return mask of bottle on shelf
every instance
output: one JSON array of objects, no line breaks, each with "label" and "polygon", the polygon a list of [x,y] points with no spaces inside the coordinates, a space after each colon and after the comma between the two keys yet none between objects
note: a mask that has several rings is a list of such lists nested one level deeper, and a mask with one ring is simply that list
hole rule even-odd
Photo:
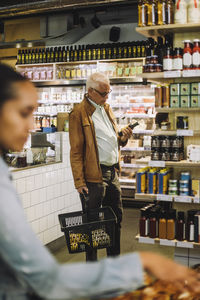
[{"label": "bottle on shelf", "polygon": [[184,43],[183,58],[183,69],[187,70],[190,69],[191,69],[192,65],[192,52],[193,52],[192,48],[192,44],[190,40],[185,40]]},{"label": "bottle on shelf", "polygon": [[83,44],[81,48],[82,54],[82,60],[85,61],[86,59],[86,50],[84,45]]},{"label": "bottle on shelf", "polygon": [[25,51],[25,64],[29,64],[29,56],[27,48]]},{"label": "bottle on shelf", "polygon": [[51,54],[48,47],[47,49],[46,47],[46,62],[49,63],[50,63],[51,59]]},{"label": "bottle on shelf", "polygon": [[28,63],[31,64],[32,62],[32,56],[31,49],[29,49],[28,52]]},{"label": "bottle on shelf", "polygon": [[18,51],[17,60],[17,64],[22,64],[22,55],[21,50]]},{"label": "bottle on shelf", "polygon": [[78,61],[82,61],[83,60],[82,55],[82,50],[81,45],[79,45],[78,50]]},{"label": "bottle on shelf", "polygon": [[187,7],[187,22],[190,23],[199,23],[200,21],[200,8],[199,1],[194,0],[190,0]]},{"label": "bottle on shelf", "polygon": [[179,241],[183,241],[185,238],[185,219],[184,212],[179,211],[178,213],[178,217],[176,227],[176,239]]},{"label": "bottle on shelf", "polygon": [[67,58],[65,46],[63,46],[61,52],[62,50],[62,60],[60,61],[65,62],[67,61]]},{"label": "bottle on shelf", "polygon": [[35,50],[35,63],[38,64],[39,62],[39,53],[37,47]]},{"label": "bottle on shelf", "polygon": [[192,65],[193,69],[199,69],[200,65],[200,41],[199,39],[196,39],[194,40],[193,41],[192,59]]},{"label": "bottle on shelf", "polygon": [[155,209],[152,209],[150,212],[149,227],[149,237],[152,238],[156,238],[157,236],[157,213]]},{"label": "bottle on shelf", "polygon": [[174,22],[174,4],[172,0],[167,0],[166,5],[166,23],[169,24],[173,24]]},{"label": "bottle on shelf", "polygon": [[76,46],[75,44],[74,51],[74,61],[78,61],[78,51]]},{"label": "bottle on shelf", "polygon": [[43,48],[42,51],[42,59],[43,63],[47,63],[47,53],[46,49]]},{"label": "bottle on shelf", "polygon": [[172,240],[175,239],[175,230],[176,214],[176,210],[172,209],[170,210],[169,210],[167,218],[167,238],[168,240]]},{"label": "bottle on shelf", "polygon": [[39,63],[42,64],[43,62],[43,56],[41,48],[39,50]]},{"label": "bottle on shelf", "polygon": [[57,62],[58,62],[58,49],[56,46],[54,49],[54,61]]},{"label": "bottle on shelf", "polygon": [[66,61],[69,62],[70,60],[70,51],[69,46],[67,46],[66,51]]},{"label": "bottle on shelf", "polygon": [[138,7],[138,25],[139,27],[143,27],[147,25],[147,6],[144,0],[139,0]]},{"label": "bottle on shelf", "polygon": [[187,22],[187,2],[184,0],[176,0],[175,6],[174,21],[175,24],[186,24]]},{"label": "bottle on shelf", "polygon": [[163,25],[163,13],[165,16],[165,7],[163,7],[163,2],[162,0],[158,0],[157,3],[157,24],[159,25]]},{"label": "bottle on shelf", "polygon": [[73,46],[71,46],[70,49],[70,61],[73,62],[74,60],[74,53]]},{"label": "bottle on shelf", "polygon": [[190,210],[188,211],[187,222],[187,239],[189,242],[193,242],[194,240],[195,225],[194,224],[194,216],[196,213],[196,211]]},{"label": "bottle on shelf", "polygon": [[149,233],[148,230],[149,221],[148,218],[148,210],[144,208],[145,209],[141,209],[141,216],[139,222],[139,228],[140,236],[146,237],[146,235],[147,237]]},{"label": "bottle on shelf", "polygon": [[166,212],[162,210],[160,213],[159,222],[159,238],[162,239],[166,239],[167,237],[167,221],[165,215],[166,217]]},{"label": "bottle on shelf", "polygon": [[157,55],[158,59],[158,63],[162,65],[163,63],[163,38],[159,36],[158,35],[157,42],[157,43],[155,47],[155,55]]},{"label": "bottle on shelf", "polygon": [[96,57],[97,55],[97,60],[100,60],[101,58],[101,47],[99,43],[97,46],[97,50]]},{"label": "bottle on shelf", "polygon": [[154,0],[148,0],[147,3],[147,26],[157,25],[156,24],[156,1]]},{"label": "bottle on shelf", "polygon": [[63,58],[62,51],[61,47],[58,47],[58,62],[63,62]]}]

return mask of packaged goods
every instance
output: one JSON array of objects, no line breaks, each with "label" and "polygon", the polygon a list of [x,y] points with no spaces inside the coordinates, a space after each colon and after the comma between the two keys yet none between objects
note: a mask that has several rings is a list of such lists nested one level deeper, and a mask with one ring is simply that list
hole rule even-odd
[{"label": "packaged goods", "polygon": [[196,197],[200,197],[200,179],[192,179],[192,195]]},{"label": "packaged goods", "polygon": [[200,145],[191,145],[187,146],[187,160],[191,161],[192,162],[199,162],[200,160]]}]

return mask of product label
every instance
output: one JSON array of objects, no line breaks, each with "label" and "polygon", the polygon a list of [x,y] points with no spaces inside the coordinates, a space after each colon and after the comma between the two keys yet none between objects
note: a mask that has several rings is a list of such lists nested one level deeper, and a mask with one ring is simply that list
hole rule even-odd
[{"label": "product label", "polygon": [[181,7],[181,6],[180,4],[178,8],[176,7],[175,15],[174,18],[175,24],[183,24],[187,23],[187,8],[185,4],[185,7]]},{"label": "product label", "polygon": [[151,238],[147,237],[139,237],[139,243],[154,244],[155,244],[155,240]]},{"label": "product label", "polygon": [[192,54],[192,62],[194,66],[198,67],[200,64],[200,53],[198,52],[196,52]]},{"label": "product label", "polygon": [[165,161],[155,161],[151,160],[150,162],[149,160],[149,166],[152,167],[165,167]]},{"label": "product label", "polygon": [[189,239],[190,241],[194,241],[194,224],[191,224],[189,228],[190,228],[189,235]]},{"label": "product label", "polygon": [[166,71],[171,71],[173,66],[172,65],[172,58],[164,58],[163,61],[163,69]]},{"label": "product label", "polygon": [[191,203],[192,202],[192,198],[188,196],[177,196],[175,197],[174,198],[175,203],[176,202],[187,203]]},{"label": "product label", "polygon": [[181,77],[181,71],[165,71],[164,74],[164,78],[172,78],[175,77],[173,78]]},{"label": "product label", "polygon": [[157,200],[162,201],[172,201],[172,199],[173,199],[171,195],[167,195],[159,194],[157,196]]},{"label": "product label", "polygon": [[199,7],[198,9],[196,5],[196,8],[193,3],[192,7],[189,6],[188,11],[188,23],[199,23]]},{"label": "product label", "polygon": [[183,68],[183,59],[181,58],[174,58],[173,61],[173,70],[182,70]]},{"label": "product label", "polygon": [[176,242],[174,241],[169,240],[165,239],[160,239],[160,245],[167,246],[175,246],[176,244]]},{"label": "product label", "polygon": [[193,130],[179,130],[181,129],[177,130],[177,136],[194,136],[194,134]]},{"label": "product label", "polygon": [[189,53],[185,53],[183,56],[183,64],[184,66],[189,68],[190,66],[191,68],[192,62],[192,55]]},{"label": "product label", "polygon": [[177,245],[177,247],[184,248],[193,248],[193,244],[189,242],[179,242],[178,240]]}]

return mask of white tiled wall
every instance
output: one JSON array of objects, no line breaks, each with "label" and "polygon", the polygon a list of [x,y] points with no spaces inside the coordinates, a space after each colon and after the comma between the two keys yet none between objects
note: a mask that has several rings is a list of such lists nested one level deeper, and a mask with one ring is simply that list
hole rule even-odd
[{"label": "white tiled wall", "polygon": [[20,195],[27,218],[35,232],[43,243],[46,244],[64,235],[63,234],[60,229],[58,218],[58,214],[81,210],[79,196],[74,186],[69,158],[69,152],[70,148],[69,143],[69,137],[68,133],[56,133],[61,134],[62,140],[62,161],[63,162],[47,166],[39,167],[23,171],[13,172],[13,182],[16,187],[18,192]]}]

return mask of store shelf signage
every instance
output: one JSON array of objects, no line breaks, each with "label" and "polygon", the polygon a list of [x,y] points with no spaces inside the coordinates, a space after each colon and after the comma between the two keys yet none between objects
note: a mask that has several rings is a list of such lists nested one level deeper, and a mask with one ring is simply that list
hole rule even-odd
[{"label": "store shelf signage", "polygon": [[172,201],[173,199],[171,195],[167,195],[159,194],[157,196],[157,200],[162,201]]},{"label": "store shelf signage", "polygon": [[181,242],[177,241],[177,247],[184,248],[194,248],[194,245],[190,242]]},{"label": "store shelf signage", "polygon": [[151,160],[150,162],[149,160],[149,166],[152,167],[165,167],[165,161],[155,161]]},{"label": "store shelf signage", "polygon": [[200,70],[183,70],[182,75],[184,77],[199,77],[200,75]]},{"label": "store shelf signage", "polygon": [[169,240],[165,239],[160,239],[160,245],[167,246],[173,246],[173,248],[176,244],[176,242],[174,241]]},{"label": "store shelf signage", "polygon": [[168,71],[164,72],[164,78],[174,78],[181,77],[181,71]]},{"label": "store shelf signage", "polygon": [[155,240],[151,238],[147,237],[139,237],[139,243],[151,244],[155,244]]},{"label": "store shelf signage", "polygon": [[200,198],[198,197],[194,197],[193,200],[194,203],[200,203]]},{"label": "store shelf signage", "polygon": [[194,134],[193,130],[177,130],[177,136],[193,136]]},{"label": "store shelf signage", "polygon": [[190,203],[192,203],[192,198],[188,196],[175,196],[174,199],[175,202]]}]

